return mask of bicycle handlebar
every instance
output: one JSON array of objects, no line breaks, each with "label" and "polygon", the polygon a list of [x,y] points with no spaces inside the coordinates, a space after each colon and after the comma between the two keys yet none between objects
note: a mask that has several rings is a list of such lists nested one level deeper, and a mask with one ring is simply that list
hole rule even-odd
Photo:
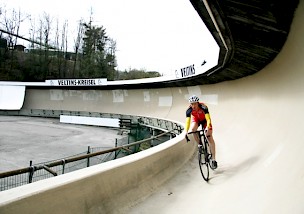
[{"label": "bicycle handlebar", "polygon": [[187,142],[191,141],[190,140],[188,136],[188,134],[200,133],[202,131],[204,131],[202,135],[200,134],[199,134],[200,136],[205,135],[205,130],[198,130],[196,131],[188,132],[185,136]]},{"label": "bicycle handlebar", "polygon": [[187,132],[187,134],[191,134],[198,133],[204,130],[196,130],[198,131]]},{"label": "bicycle handlebar", "polygon": [[187,142],[191,141],[190,140],[187,134],[185,136]]}]

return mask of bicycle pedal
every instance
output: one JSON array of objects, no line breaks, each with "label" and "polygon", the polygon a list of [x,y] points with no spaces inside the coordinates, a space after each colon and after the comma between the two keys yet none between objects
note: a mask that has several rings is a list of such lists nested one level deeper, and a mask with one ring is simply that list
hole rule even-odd
[{"label": "bicycle pedal", "polygon": [[216,161],[215,160],[211,161],[213,160],[210,160],[210,168],[213,170],[217,169],[217,165],[218,166]]}]

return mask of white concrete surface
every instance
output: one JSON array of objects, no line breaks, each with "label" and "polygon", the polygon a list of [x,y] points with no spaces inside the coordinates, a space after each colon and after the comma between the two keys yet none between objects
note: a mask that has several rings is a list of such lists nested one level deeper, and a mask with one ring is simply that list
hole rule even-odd
[{"label": "white concrete surface", "polygon": [[199,86],[203,94],[216,94],[218,98],[217,103],[209,105],[214,125],[214,136],[217,143],[217,156],[219,167],[212,175],[209,183],[204,182],[201,176],[195,159],[187,165],[169,182],[153,194],[149,199],[130,210],[128,213],[145,214],[162,213],[166,214],[187,213],[195,214],[208,213],[214,214],[243,213],[250,214],[265,213],[288,214],[286,213],[300,214],[304,213],[304,137],[303,133],[304,121],[304,62],[303,58],[304,50],[304,1],[300,1],[300,5],[296,12],[287,41],[282,50],[272,63],[256,74],[242,79],[205,86]]},{"label": "white concrete surface", "polygon": [[21,86],[5,85],[0,85],[0,109],[3,110],[20,110],[22,107],[24,101],[25,93],[25,86]]},{"label": "white concrete surface", "polygon": [[193,152],[194,144],[187,144],[180,142],[182,137],[177,137],[165,143],[147,150],[128,156],[101,164],[48,179],[39,181],[19,187],[0,192],[0,214],[17,213],[56,213],[60,214],[91,213],[126,213],[129,207],[144,199],[166,181],[170,177],[176,173],[180,166],[184,165],[189,158],[189,150]]},{"label": "white concrete surface", "polygon": [[93,148],[99,147],[104,149],[115,148],[115,139],[120,139],[127,136],[118,135],[118,129],[101,127],[70,124],[61,124],[58,118],[21,117],[19,116],[0,116],[0,172],[3,172],[28,167],[31,160],[34,165],[40,163],[59,159],[86,152],[89,146]]},{"label": "white concrete surface", "polygon": [[[300,5],[296,12],[287,41],[279,55],[267,66],[257,74],[237,80],[217,84],[188,87],[135,90],[94,90],[90,91],[60,90],[28,90],[23,109],[41,109],[91,111],[110,113],[131,114],[166,118],[184,122],[188,96],[194,92],[202,98],[207,98],[214,126],[214,135],[217,145],[217,159],[220,167],[211,175],[209,184],[202,179],[195,159],[185,162],[193,153],[193,148],[177,137],[178,142],[171,141],[144,153],[128,157],[124,162],[103,165],[77,172],[68,176],[30,185],[0,194],[0,213],[16,213],[16,211],[32,213],[45,213],[49,211],[53,213],[131,213],[148,214],[161,213],[213,213],[217,214],[228,213],[274,213],[278,214],[293,213],[304,213],[304,139],[303,135],[304,107],[304,62],[303,58],[304,48],[304,1],[300,0]],[[167,180],[182,166],[172,180]],[[151,194],[151,198],[145,198]]]}]

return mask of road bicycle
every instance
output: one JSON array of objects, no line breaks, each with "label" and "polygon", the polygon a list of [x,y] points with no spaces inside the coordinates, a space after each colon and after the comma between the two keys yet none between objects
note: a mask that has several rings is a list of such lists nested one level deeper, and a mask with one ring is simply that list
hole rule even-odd
[{"label": "road bicycle", "polygon": [[[188,132],[187,134],[197,134],[199,138],[199,142],[201,146],[198,147],[198,160],[201,173],[204,180],[208,182],[209,178],[209,170],[211,158],[212,156],[210,151],[209,142],[206,136],[205,130],[199,130],[192,132]],[[186,135],[186,139],[188,143],[190,140],[188,137],[188,135]]]}]

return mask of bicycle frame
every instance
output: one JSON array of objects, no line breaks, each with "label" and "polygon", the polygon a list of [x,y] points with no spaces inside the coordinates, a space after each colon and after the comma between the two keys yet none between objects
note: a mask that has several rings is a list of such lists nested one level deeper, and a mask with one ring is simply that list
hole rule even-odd
[{"label": "bicycle frame", "polygon": [[[211,157],[211,153],[209,147],[209,142],[205,133],[205,130],[199,130],[192,132],[188,132],[188,134],[197,134],[199,138],[199,142],[202,146],[202,149],[199,149],[198,154],[198,159],[201,173],[205,181],[208,181],[209,179],[209,161]],[[186,136],[185,136],[188,143],[190,140],[186,134]]]}]

